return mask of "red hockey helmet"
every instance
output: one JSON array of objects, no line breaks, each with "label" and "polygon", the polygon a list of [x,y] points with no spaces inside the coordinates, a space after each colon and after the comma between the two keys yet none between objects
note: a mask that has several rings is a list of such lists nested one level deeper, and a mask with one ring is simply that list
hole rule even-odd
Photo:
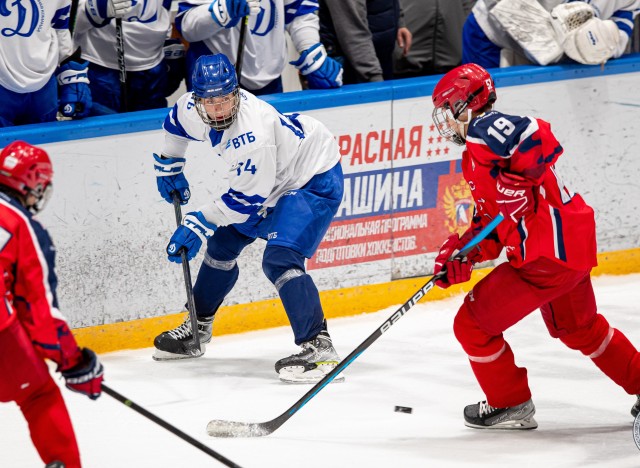
[{"label": "red hockey helmet", "polygon": [[458,127],[461,125],[452,125],[451,120],[460,123],[458,119],[465,110],[477,111],[496,100],[495,86],[491,75],[482,67],[473,63],[468,63],[455,68],[443,76],[437,84],[432,94],[432,100],[435,107],[432,116],[442,136],[459,145],[463,145],[465,141],[463,133]]},{"label": "red hockey helmet", "polygon": [[47,153],[42,149],[22,141],[14,141],[3,149],[0,153],[0,184],[10,188],[24,196],[33,195],[37,200],[35,204],[28,207],[35,212],[40,211],[45,205],[50,193],[53,171],[51,162]]}]

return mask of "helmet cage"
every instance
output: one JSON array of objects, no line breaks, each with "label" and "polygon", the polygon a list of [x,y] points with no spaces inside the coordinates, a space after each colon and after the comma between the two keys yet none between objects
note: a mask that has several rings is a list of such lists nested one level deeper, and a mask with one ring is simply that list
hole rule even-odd
[{"label": "helmet cage", "polygon": [[[221,131],[227,129],[236,121],[240,105],[239,89],[237,87],[230,93],[222,96],[210,97],[198,97],[194,92],[192,97],[198,114],[205,124],[216,130]],[[219,119],[210,116],[206,108],[207,105],[213,108],[213,115],[219,114],[223,116]]]},{"label": "helmet cage", "polygon": [[43,187],[40,183],[35,189],[30,189],[28,193],[36,198],[36,202],[26,207],[35,214],[43,210],[46,206],[51,198],[53,190],[53,185],[54,184],[50,183]]},{"label": "helmet cage", "polygon": [[441,107],[435,107],[432,113],[432,118],[436,125],[439,133],[446,139],[459,146],[462,146],[467,142],[461,133],[460,127],[465,124],[458,121],[448,103],[444,103]]}]

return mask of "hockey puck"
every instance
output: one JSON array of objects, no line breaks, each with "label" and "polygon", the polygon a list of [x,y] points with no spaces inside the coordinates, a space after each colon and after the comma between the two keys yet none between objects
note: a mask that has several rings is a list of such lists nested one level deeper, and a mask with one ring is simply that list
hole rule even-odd
[{"label": "hockey puck", "polygon": [[412,408],[410,407],[399,406],[395,406],[394,411],[396,412],[410,414],[412,413]]}]

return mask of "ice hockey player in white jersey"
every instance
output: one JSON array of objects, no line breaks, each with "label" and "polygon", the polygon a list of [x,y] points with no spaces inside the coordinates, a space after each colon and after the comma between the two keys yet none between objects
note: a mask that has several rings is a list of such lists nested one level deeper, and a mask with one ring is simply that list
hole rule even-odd
[{"label": "ice hockey player in white jersey", "polygon": [[307,80],[310,88],[322,89],[342,87],[342,66],[328,55],[319,38],[318,0],[191,0],[180,2],[175,24],[182,35],[190,44],[187,54],[187,88],[191,89],[190,79],[195,62],[199,56],[217,53],[226,54],[235,64],[240,34],[240,23],[245,16],[249,15],[245,41],[240,84],[255,95],[279,93],[283,91],[281,75],[286,65],[287,55],[285,30],[289,33],[296,49],[300,54],[300,58],[292,63]]},{"label": "ice hockey player in white jersey", "polygon": [[[171,28],[170,11],[171,0],[80,0],[78,18],[75,31],[75,40],[82,50],[82,59],[89,61],[89,72],[90,86],[94,103],[93,115],[167,107],[166,95],[167,81],[167,67],[164,61],[163,47]],[[121,102],[120,83],[120,70],[118,59],[115,22],[114,18],[121,18],[126,72],[127,100],[126,106]]]},{"label": "ice hockey player in white jersey", "polygon": [[[339,360],[327,330],[317,288],[305,269],[305,260],[314,254],[342,200],[344,184],[339,151],[333,136],[323,124],[310,117],[297,114],[285,115],[250,93],[239,89],[235,69],[224,54],[199,57],[193,72],[193,93],[183,94],[164,121],[165,143],[160,155],[154,155],[158,189],[164,200],[172,202],[172,193],[177,192],[184,205],[190,198],[190,189],[183,172],[187,147],[190,141],[205,141],[229,166],[229,190],[188,213],[169,241],[167,252],[170,261],[181,264],[181,250],[185,250],[190,261],[206,242],[206,254],[193,289],[201,343],[210,342],[214,315],[238,278],[239,271],[236,260],[243,249],[259,237],[267,240],[262,262],[263,271],[277,289],[293,329],[295,343],[302,346],[302,352],[279,360],[275,366],[281,380],[288,382],[316,382],[336,366]],[[155,337],[156,360],[188,358],[192,333],[189,318],[181,326]]]},{"label": "ice hockey player in white jersey", "polygon": [[81,118],[88,115],[91,107],[91,97],[88,86],[87,65],[75,54],[69,30],[69,21],[71,10],[71,0],[46,0],[16,1],[0,0],[0,103],[0,127],[54,121],[59,111],[65,118]]},{"label": "ice hockey player in white jersey", "polygon": [[640,12],[640,0],[478,0],[466,21],[463,30],[463,52],[462,63],[475,63],[487,68],[523,63],[531,63],[545,65],[558,62],[566,55],[571,60],[584,64],[601,64],[610,59],[620,57],[625,51],[633,31],[634,19]]}]

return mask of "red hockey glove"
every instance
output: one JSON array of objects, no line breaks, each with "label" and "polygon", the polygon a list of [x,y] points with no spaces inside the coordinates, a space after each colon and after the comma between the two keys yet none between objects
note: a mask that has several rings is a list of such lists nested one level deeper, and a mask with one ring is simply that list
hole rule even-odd
[{"label": "red hockey glove", "polygon": [[81,352],[81,361],[75,366],[60,373],[65,379],[67,388],[72,391],[84,394],[93,400],[97,399],[101,394],[101,386],[103,379],[104,368],[93,351],[87,348],[83,348]]},{"label": "red hockey glove", "polygon": [[497,192],[496,201],[502,215],[516,223],[530,211],[535,210],[535,201],[533,189],[533,183],[521,176],[514,174],[501,171],[498,176],[496,184]]},{"label": "red hockey glove", "polygon": [[459,238],[458,234],[453,234],[447,238],[441,247],[438,255],[435,260],[434,275],[438,275],[442,270],[446,270],[446,274],[434,283],[441,288],[445,289],[452,285],[465,282],[470,280],[473,263],[467,258],[450,260],[451,257],[466,244]]}]

